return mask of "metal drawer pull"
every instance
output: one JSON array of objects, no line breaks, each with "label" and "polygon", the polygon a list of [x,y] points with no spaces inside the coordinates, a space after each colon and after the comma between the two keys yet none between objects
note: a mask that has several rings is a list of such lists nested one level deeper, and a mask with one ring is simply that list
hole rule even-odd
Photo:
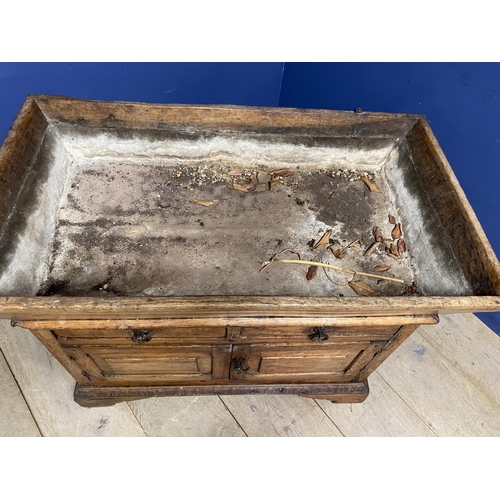
[{"label": "metal drawer pull", "polygon": [[250,367],[245,363],[245,359],[241,358],[234,359],[235,367],[234,369],[236,373],[243,373],[248,371]]},{"label": "metal drawer pull", "polygon": [[323,342],[329,339],[329,337],[325,332],[325,327],[316,327],[313,334],[309,335],[310,340],[314,342]]},{"label": "metal drawer pull", "polygon": [[137,329],[135,330],[131,330],[133,334],[132,337],[133,342],[140,344],[149,342],[152,338],[152,334],[146,329]]}]

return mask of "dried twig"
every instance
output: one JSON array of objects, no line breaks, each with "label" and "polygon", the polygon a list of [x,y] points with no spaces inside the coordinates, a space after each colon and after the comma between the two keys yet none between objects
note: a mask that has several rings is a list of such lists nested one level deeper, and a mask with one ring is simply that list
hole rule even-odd
[{"label": "dried twig", "polygon": [[[261,272],[265,269],[271,264],[276,262],[294,264],[313,265],[326,268],[331,269],[350,274],[364,276],[383,280],[404,283],[404,280],[368,273],[343,268],[329,264],[318,262],[303,260],[275,259],[280,254],[278,254],[273,257],[271,261],[265,262],[263,266],[260,271]],[[297,254],[299,253],[292,250],[288,249],[287,250]]]},{"label": "dried twig", "polygon": [[[260,269],[259,273],[260,273],[268,267],[274,262],[276,258],[280,256],[284,253],[286,252],[290,252],[296,254],[298,257],[300,261],[302,258],[300,253],[292,249],[286,248],[273,256],[270,261],[264,263],[263,267]],[[299,261],[294,261],[297,262]]]}]

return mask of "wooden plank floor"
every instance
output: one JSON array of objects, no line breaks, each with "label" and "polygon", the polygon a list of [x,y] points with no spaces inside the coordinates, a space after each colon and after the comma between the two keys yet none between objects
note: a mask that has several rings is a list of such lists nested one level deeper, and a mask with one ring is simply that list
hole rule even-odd
[{"label": "wooden plank floor", "polygon": [[325,400],[312,400],[295,396],[269,396],[257,395],[239,396],[159,398],[119,404],[112,407],[88,409],[80,407],[72,399],[74,384],[72,379],[29,331],[12,327],[5,321],[0,321],[0,436],[323,436],[500,436],[500,338],[472,314],[442,316],[440,324],[420,327],[370,378],[370,397],[362,404],[335,405]]}]

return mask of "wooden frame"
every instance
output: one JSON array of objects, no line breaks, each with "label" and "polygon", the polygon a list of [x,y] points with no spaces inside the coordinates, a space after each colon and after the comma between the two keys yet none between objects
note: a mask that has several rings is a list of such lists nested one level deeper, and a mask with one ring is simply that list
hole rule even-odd
[{"label": "wooden frame", "polygon": [[[395,141],[394,151],[410,159],[421,182],[425,183],[428,200],[446,234],[462,234],[453,243],[453,253],[472,289],[470,294],[440,296],[332,297],[243,295],[235,296],[112,296],[100,297],[78,296],[0,296],[0,317],[12,320],[14,326],[29,328],[74,377],[78,383],[75,394],[77,402],[88,405],[111,404],[117,401],[165,395],[262,393],[267,394],[293,394],[330,399],[336,402],[360,402],[368,395],[367,378],[419,325],[437,323],[439,314],[463,312],[500,311],[500,265],[476,217],[434,136],[425,117],[418,115],[307,110],[229,106],[194,106],[92,101],[32,94],[27,99],[0,149],[0,228],[6,256],[14,233],[7,233],[8,222],[23,191],[23,182],[36,159],[46,131],[69,126],[83,131],[97,128],[104,130],[149,131],[153,134],[178,134],[187,138],[195,129],[210,136],[225,131],[278,138],[284,134],[311,144],[323,140]],[[235,378],[233,382],[182,386],[111,387],[109,378],[79,346],[73,347],[58,339],[57,331],[71,330],[80,343],[77,331],[90,330],[95,345],[123,345],[108,335],[110,330],[130,330],[134,329],[224,327],[227,333],[222,341],[210,339],[201,342],[213,342],[212,351],[222,353],[212,365],[212,377],[220,380],[234,368],[232,364],[237,351],[240,365],[251,344],[261,347],[273,342],[269,333],[285,327],[324,328],[344,327],[363,328],[377,325],[387,329],[387,338],[383,343],[375,334],[345,372],[346,382],[281,384],[278,379],[271,384],[254,384]],[[310,345],[306,336],[294,340],[296,350]],[[240,331],[252,327],[257,333],[254,338],[243,338]],[[172,343],[180,345],[188,341],[180,336]]]}]

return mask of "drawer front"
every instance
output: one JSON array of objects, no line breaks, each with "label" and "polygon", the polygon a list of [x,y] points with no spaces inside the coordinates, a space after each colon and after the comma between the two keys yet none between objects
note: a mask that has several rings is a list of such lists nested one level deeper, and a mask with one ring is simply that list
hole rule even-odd
[{"label": "drawer front", "polygon": [[272,325],[264,327],[243,327],[241,330],[241,339],[254,341],[259,340],[263,340],[272,341],[273,339],[294,342],[314,342],[318,341],[318,332],[322,332],[320,336],[322,342],[336,342],[345,340],[362,341],[366,341],[389,340],[398,330],[401,326],[330,326],[324,327],[320,325],[316,326],[310,326],[276,327]]},{"label": "drawer front", "polygon": [[230,377],[232,381],[244,381],[248,383],[297,383],[351,381],[385,345],[385,341],[367,342],[350,342],[339,345],[306,346],[274,345],[237,345],[233,348]]},{"label": "drawer front", "polygon": [[225,339],[226,335],[226,327],[208,327],[164,328],[160,327],[148,328],[138,328],[112,329],[59,329],[54,332],[62,346],[67,346],[83,344],[92,345],[108,345],[113,344],[127,346],[131,346],[139,344],[158,345],[176,343],[207,343],[221,341]]}]

